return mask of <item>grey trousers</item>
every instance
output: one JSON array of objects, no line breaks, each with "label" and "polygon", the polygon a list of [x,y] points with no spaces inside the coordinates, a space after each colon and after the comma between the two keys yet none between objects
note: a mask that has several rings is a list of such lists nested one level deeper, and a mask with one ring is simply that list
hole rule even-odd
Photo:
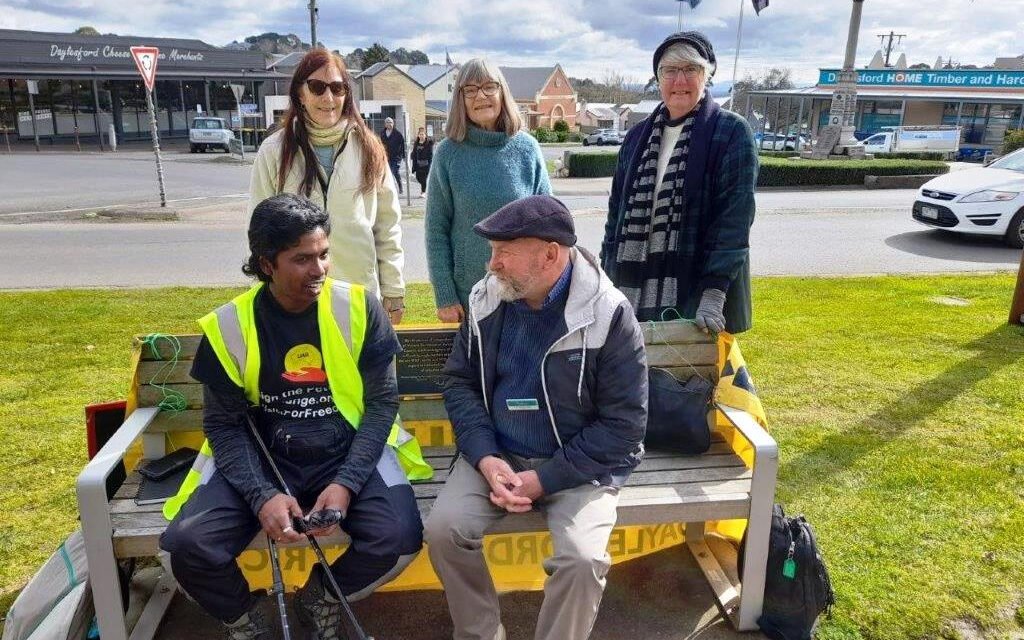
[{"label": "grey trousers", "polygon": [[[610,563],[607,544],[616,520],[618,488],[587,484],[544,497],[533,506],[540,509],[546,517],[553,541],[554,555],[542,562],[547,578],[535,634],[535,640],[586,640],[597,616]],[[483,556],[483,536],[488,527],[504,517],[518,517],[490,503],[489,486],[481,474],[460,456],[433,506],[425,527],[425,537],[431,562],[444,587],[454,627],[454,640],[503,640],[505,633],[501,624],[498,597]],[[542,460],[522,461],[527,468],[538,465]]]}]

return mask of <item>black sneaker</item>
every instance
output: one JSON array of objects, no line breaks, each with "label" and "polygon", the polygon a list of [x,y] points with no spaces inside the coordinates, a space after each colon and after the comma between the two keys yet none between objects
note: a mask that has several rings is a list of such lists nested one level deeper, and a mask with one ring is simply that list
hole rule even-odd
[{"label": "black sneaker", "polygon": [[312,633],[311,638],[318,640],[348,640],[348,635],[343,626],[343,608],[341,602],[328,597],[319,571],[315,571],[311,576],[306,586],[298,591],[294,600],[294,605],[299,618],[305,627]]},{"label": "black sneaker", "polygon": [[227,640],[267,640],[272,637],[270,628],[262,611],[255,605],[251,610],[232,623],[226,625],[226,636]]}]

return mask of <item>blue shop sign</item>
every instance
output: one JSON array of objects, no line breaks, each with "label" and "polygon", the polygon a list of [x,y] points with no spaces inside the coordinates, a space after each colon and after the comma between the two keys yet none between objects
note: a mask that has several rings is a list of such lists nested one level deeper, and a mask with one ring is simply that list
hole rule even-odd
[{"label": "blue shop sign", "polygon": [[[886,69],[882,70],[857,70],[857,85],[862,86],[942,87],[950,87],[973,88],[978,87],[1001,88],[1024,88],[1024,71],[986,70],[960,70],[956,69],[946,70],[901,70]],[[840,71],[832,69],[820,69],[819,86],[836,85]]]}]

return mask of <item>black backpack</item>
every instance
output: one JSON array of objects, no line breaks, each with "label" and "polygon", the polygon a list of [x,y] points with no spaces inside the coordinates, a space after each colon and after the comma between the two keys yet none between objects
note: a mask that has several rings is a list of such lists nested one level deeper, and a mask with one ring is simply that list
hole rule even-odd
[{"label": "black backpack", "polygon": [[828,572],[818,548],[812,527],[802,515],[791,518],[786,516],[781,505],[775,503],[773,510],[768,553],[763,610],[757,622],[763,633],[773,640],[811,640],[820,613],[829,613],[835,598]]}]

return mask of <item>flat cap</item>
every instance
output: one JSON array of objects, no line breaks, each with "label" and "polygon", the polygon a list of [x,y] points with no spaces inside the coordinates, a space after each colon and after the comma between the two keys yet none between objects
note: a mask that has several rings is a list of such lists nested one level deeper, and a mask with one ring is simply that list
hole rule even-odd
[{"label": "flat cap", "polygon": [[512,240],[525,237],[533,237],[571,247],[577,243],[573,219],[567,207],[558,199],[548,195],[533,195],[509,203],[472,227],[477,234],[489,240]]}]

